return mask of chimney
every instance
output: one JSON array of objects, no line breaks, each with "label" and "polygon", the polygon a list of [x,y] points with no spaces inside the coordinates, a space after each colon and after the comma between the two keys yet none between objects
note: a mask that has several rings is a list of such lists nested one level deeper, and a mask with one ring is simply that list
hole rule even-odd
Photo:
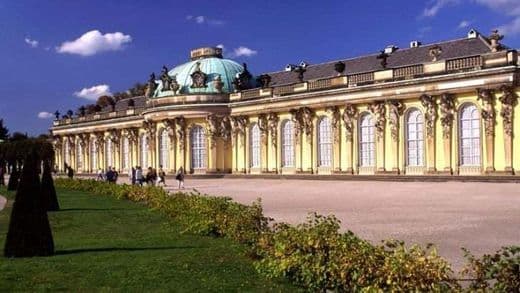
[{"label": "chimney", "polygon": [[419,41],[416,40],[412,41],[410,43],[410,48],[417,48],[421,46],[423,44]]},{"label": "chimney", "polygon": [[389,54],[390,54],[396,51],[397,49],[398,51],[398,47],[394,45],[389,45],[384,49],[384,53]]}]

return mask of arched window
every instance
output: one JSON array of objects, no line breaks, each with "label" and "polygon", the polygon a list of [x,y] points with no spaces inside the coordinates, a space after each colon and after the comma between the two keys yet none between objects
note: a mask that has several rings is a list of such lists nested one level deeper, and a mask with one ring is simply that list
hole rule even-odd
[{"label": "arched window", "polygon": [[165,129],[161,132],[160,139],[160,154],[159,158],[160,160],[159,164],[162,165],[165,170],[169,170],[169,159],[170,139],[168,133]]},{"label": "arched window", "polygon": [[424,156],[424,141],[423,134],[424,124],[423,115],[420,110],[416,109],[411,109],[408,113],[406,123],[406,154],[407,158],[406,162],[408,166],[423,166],[424,164],[423,160]]},{"label": "arched window", "polygon": [[480,120],[480,115],[477,108],[474,104],[468,104],[463,106],[460,112],[459,130],[460,134],[460,164],[463,166],[476,166],[481,164]]},{"label": "arched window", "polygon": [[149,146],[148,137],[144,133],[141,137],[140,146],[141,158],[141,168],[143,168],[144,169],[149,167],[148,164],[148,150]]},{"label": "arched window", "polygon": [[114,167],[113,162],[114,164],[113,157],[113,144],[111,138],[107,138],[105,144],[105,161],[106,165],[105,166],[106,168],[110,167]]},{"label": "arched window", "polygon": [[359,137],[359,156],[360,166],[375,166],[375,130],[374,123],[372,115],[366,113],[360,118]]},{"label": "arched window", "polygon": [[256,123],[251,127],[250,138],[250,150],[251,156],[250,163],[250,167],[255,168],[256,168],[260,167],[261,163],[261,138],[260,129],[257,123]]},{"label": "arched window", "polygon": [[285,120],[282,124],[281,142],[282,146],[282,167],[294,167],[294,127],[293,122],[289,120]]},{"label": "arched window", "polygon": [[130,156],[129,145],[129,141],[128,137],[123,137],[122,144],[122,153],[123,155],[122,160],[123,158],[122,166],[124,170],[128,170],[130,166]]},{"label": "arched window", "polygon": [[206,167],[206,139],[205,135],[204,130],[201,126],[194,126],[191,131],[191,165],[192,169],[202,169]]},{"label": "arched window", "polygon": [[82,170],[83,166],[83,148],[80,142],[77,142],[76,145],[76,169],[78,170]]},{"label": "arched window", "polygon": [[90,142],[90,155],[91,171],[94,172],[97,170],[97,149],[96,145],[97,145],[96,139],[92,139]]},{"label": "arched window", "polygon": [[320,121],[318,125],[318,162],[319,166],[326,167],[330,167],[332,164],[332,136],[331,123],[329,117],[323,117]]}]

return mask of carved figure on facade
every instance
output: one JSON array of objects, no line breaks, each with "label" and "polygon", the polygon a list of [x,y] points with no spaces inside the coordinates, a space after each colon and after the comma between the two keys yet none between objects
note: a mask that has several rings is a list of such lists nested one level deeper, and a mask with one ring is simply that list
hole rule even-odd
[{"label": "carved figure on facade", "polygon": [[231,119],[231,123],[233,139],[232,140],[233,144],[235,143],[235,139],[236,139],[238,135],[242,135],[245,133],[247,125],[248,119],[246,116],[233,116],[229,119]]},{"label": "carved figure on facade", "polygon": [[268,125],[268,119],[266,114],[259,114],[258,119],[258,126],[261,134],[262,144],[265,144],[267,139]]},{"label": "carved figure on facade", "polygon": [[302,132],[306,135],[308,139],[312,138],[313,125],[313,121],[315,114],[313,110],[307,107],[302,107],[302,108],[290,110],[291,115],[293,120],[295,124],[295,135],[297,139]]},{"label": "carved figure on facade", "polygon": [[162,83],[162,87],[161,91],[166,91],[171,90],[172,79],[169,75],[168,73],[168,69],[165,65],[164,67],[163,65],[160,78]]},{"label": "carved figure on facade", "polygon": [[137,143],[139,134],[138,134],[139,132],[137,128],[130,128],[126,130],[128,139],[130,143]]},{"label": "carved figure on facade", "polygon": [[172,76],[171,79],[170,89],[173,93],[173,95],[177,94],[177,92],[180,88],[180,86],[178,82],[177,83],[176,75]]},{"label": "carved figure on facade", "polygon": [[340,115],[340,110],[338,106],[331,106],[326,109],[329,114],[330,112],[331,122],[331,126],[334,139],[334,143],[339,141],[340,118],[341,114]]},{"label": "carved figure on facade", "polygon": [[111,129],[109,130],[108,131],[109,135],[108,137],[116,147],[119,146],[120,140],[120,130],[116,129]]},{"label": "carved figure on facade", "polygon": [[275,113],[269,113],[267,116],[268,129],[271,135],[272,143],[272,144],[275,148],[277,144],[277,138],[278,126],[279,118],[277,114]]},{"label": "carved figure on facade", "polygon": [[357,110],[355,106],[351,104],[347,104],[344,111],[342,116],[346,131],[345,137],[348,142],[352,142],[353,138],[353,133],[357,116]]},{"label": "carved figure on facade", "polygon": [[233,81],[233,86],[234,84],[235,91],[239,91],[247,89],[250,87],[250,83],[252,76],[248,70],[247,68],[247,64],[243,62],[243,70],[239,73],[236,76]]},{"label": "carved figure on facade", "polygon": [[145,96],[148,98],[154,97],[153,96],[156,89],[157,85],[155,80],[156,78],[154,73],[151,73],[149,78],[145,92]]},{"label": "carved figure on facade", "polygon": [[502,106],[500,114],[503,119],[504,131],[507,136],[512,137],[513,135],[513,124],[514,108],[517,104],[518,100],[518,96],[516,94],[513,87],[504,85],[500,89],[503,93],[499,100],[501,102]]},{"label": "carved figure on facade", "polygon": [[206,86],[207,75],[203,72],[201,71],[200,66],[200,62],[196,62],[196,63],[195,71],[191,74],[192,82],[191,88],[205,88]]},{"label": "carved figure on facade", "polygon": [[431,96],[426,94],[422,94],[424,95],[421,95],[420,100],[422,105],[425,109],[425,119],[426,133],[429,138],[434,138],[435,127],[435,123],[437,116],[437,105],[434,97]]},{"label": "carved figure on facade", "polygon": [[210,146],[214,147],[217,139],[219,135],[219,118],[216,114],[211,114],[206,117],[207,123],[207,131],[209,135],[212,139],[211,140],[212,145]]},{"label": "carved figure on facade", "polygon": [[489,39],[491,44],[490,44],[492,51],[493,52],[497,52],[502,49],[502,45],[498,42],[504,38],[504,36],[498,33],[498,30],[494,29],[496,30],[493,30],[491,35],[490,35],[488,39]]},{"label": "carved figure on facade", "polygon": [[260,84],[263,89],[268,88],[270,84],[271,80],[271,76],[267,74],[261,74],[257,79],[257,80]]},{"label": "carved figure on facade", "polygon": [[178,144],[181,151],[184,150],[185,146],[186,136],[186,121],[184,117],[180,116],[175,118],[176,132]]},{"label": "carved figure on facade", "polygon": [[398,141],[399,137],[399,124],[400,118],[404,111],[405,107],[403,103],[401,101],[397,100],[392,100],[388,102],[389,111],[388,115],[390,131],[391,135],[393,141]]},{"label": "carved figure on facade", "polygon": [[436,45],[432,47],[431,47],[428,52],[430,57],[431,57],[431,61],[434,62],[438,61],[439,56],[442,54],[442,48],[440,46]]},{"label": "carved figure on facade", "polygon": [[222,117],[221,116],[220,123],[219,132],[221,137],[225,143],[229,142],[229,141],[231,137],[231,120],[229,116],[230,115],[226,115]]},{"label": "carved figure on facade", "polygon": [[492,90],[488,89],[477,89],[477,96],[478,94],[477,100],[481,100],[482,105],[481,112],[481,117],[484,122],[484,128],[486,136],[494,136],[495,116],[494,102],[495,98]]},{"label": "carved figure on facade", "polygon": [[175,135],[175,131],[176,129],[175,120],[171,119],[164,119],[163,122],[164,127],[165,125],[165,130],[163,131],[167,131],[171,143],[170,145],[172,149],[174,147]]},{"label": "carved figure on facade", "polygon": [[385,103],[381,101],[378,101],[371,104],[368,106],[368,110],[373,114],[375,118],[375,122],[374,126],[376,130],[376,138],[379,140],[383,138],[384,136],[384,129],[386,121],[385,115],[386,113]]},{"label": "carved figure on facade", "polygon": [[451,136],[451,131],[453,123],[455,110],[455,106],[453,94],[445,93],[440,96],[440,120],[443,131],[442,133],[444,139],[449,139]]},{"label": "carved figure on facade", "polygon": [[222,81],[221,76],[220,74],[217,74],[214,79],[213,82],[214,87],[218,93],[222,93],[223,92],[223,88],[224,84]]}]

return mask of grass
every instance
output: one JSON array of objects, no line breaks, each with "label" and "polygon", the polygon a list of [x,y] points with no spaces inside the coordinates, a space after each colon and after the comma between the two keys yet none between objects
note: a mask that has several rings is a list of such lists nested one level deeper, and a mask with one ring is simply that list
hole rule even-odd
[{"label": "grass", "polygon": [[[0,257],[0,292],[9,291],[39,291],[50,290],[79,291],[172,291],[180,292],[195,291],[293,291],[298,289],[285,282],[268,280],[257,274],[252,265],[252,261],[243,255],[243,247],[234,243],[229,240],[185,234],[181,233],[181,227],[161,213],[150,210],[142,205],[124,200],[65,190],[58,190],[61,211],[48,213],[54,237],[56,255],[51,257],[43,257],[12,259]],[[13,200],[8,200],[6,208],[0,212],[0,248],[3,249]],[[15,195],[0,188],[0,193],[10,199]]]}]

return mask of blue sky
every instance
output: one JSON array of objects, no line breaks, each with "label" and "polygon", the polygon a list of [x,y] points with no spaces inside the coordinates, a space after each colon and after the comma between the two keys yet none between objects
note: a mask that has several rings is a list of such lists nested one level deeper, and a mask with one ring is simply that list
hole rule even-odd
[{"label": "blue sky", "polygon": [[197,47],[223,45],[227,56],[239,62],[248,62],[248,67],[254,74],[280,70],[288,63],[296,63],[302,60],[315,63],[374,53],[392,43],[404,49],[413,39],[426,43],[463,37],[472,26],[487,36],[493,28],[500,28],[505,35],[503,42],[511,47],[520,48],[520,0],[443,0],[421,1],[416,0],[370,1],[327,0],[317,1],[194,1],[113,1],[109,0],[69,1],[48,1],[0,0],[0,114],[11,131],[22,131],[34,135],[47,132],[53,120],[41,112],[74,110],[83,104],[92,103],[87,98],[104,91],[124,91],[137,81],[145,82],[151,72],[159,73],[163,64],[171,67],[187,61],[190,49]]}]

